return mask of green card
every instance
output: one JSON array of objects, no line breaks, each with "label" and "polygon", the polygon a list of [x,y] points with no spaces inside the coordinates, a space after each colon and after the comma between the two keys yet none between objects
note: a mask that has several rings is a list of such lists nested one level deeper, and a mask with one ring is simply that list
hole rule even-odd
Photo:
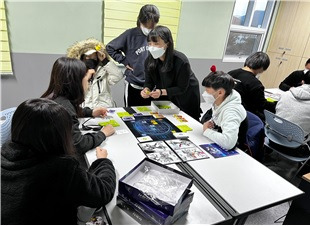
[{"label": "green card", "polygon": [[121,125],[117,122],[117,121],[113,119],[114,120],[111,120],[97,123],[101,126],[106,126],[110,124],[111,125],[114,127],[117,127]]},{"label": "green card", "polygon": [[132,116],[133,115],[127,112],[117,112],[117,114],[120,118],[128,116]]},{"label": "green card", "polygon": [[137,110],[141,112],[149,112],[152,110],[148,107],[144,106],[143,106],[136,107]]},{"label": "green card", "polygon": [[183,132],[191,131],[194,130],[187,125],[177,125],[178,128]]}]

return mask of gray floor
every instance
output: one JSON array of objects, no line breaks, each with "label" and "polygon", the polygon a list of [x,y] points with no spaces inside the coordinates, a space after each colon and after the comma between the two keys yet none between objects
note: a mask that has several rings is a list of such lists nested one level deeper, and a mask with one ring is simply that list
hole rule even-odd
[{"label": "gray floor", "polygon": [[[256,213],[249,216],[245,223],[247,225],[280,225],[282,224],[286,214],[289,209],[289,203],[287,202],[276,206]],[[263,164],[284,178],[288,180],[293,176],[297,169],[298,165],[295,163],[283,158],[276,153],[272,153],[267,155],[266,154]],[[298,185],[301,179],[297,178],[291,183]],[[281,218],[279,221],[276,220]],[[283,218],[280,217],[284,216]]]}]

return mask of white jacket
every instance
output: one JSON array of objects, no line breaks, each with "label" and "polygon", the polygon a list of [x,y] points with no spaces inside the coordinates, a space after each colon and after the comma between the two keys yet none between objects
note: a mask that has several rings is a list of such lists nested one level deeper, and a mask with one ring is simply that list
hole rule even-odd
[{"label": "white jacket", "polygon": [[99,66],[94,76],[94,78],[92,84],[90,84],[88,92],[86,94],[85,99],[84,106],[92,109],[96,107],[115,107],[115,103],[112,98],[110,86],[115,84],[120,81],[123,77],[123,74],[121,70],[116,66],[114,62],[110,61],[105,65],[103,66]]},{"label": "white jacket", "polygon": [[211,129],[206,129],[203,133],[203,135],[210,139],[222,147],[228,150],[232,149],[236,144],[238,139],[238,135],[239,129],[241,122],[245,119],[247,114],[246,111],[241,103],[241,99],[240,95],[237,91],[233,90],[231,94],[218,106],[214,108],[214,104],[212,107],[212,119],[215,124],[222,128],[222,132],[220,133],[215,130]]},{"label": "white jacket", "polygon": [[287,91],[282,94],[276,106],[276,115],[277,115],[283,118],[300,126],[304,131],[305,135],[310,134],[310,84],[305,84],[298,87],[294,87]]}]

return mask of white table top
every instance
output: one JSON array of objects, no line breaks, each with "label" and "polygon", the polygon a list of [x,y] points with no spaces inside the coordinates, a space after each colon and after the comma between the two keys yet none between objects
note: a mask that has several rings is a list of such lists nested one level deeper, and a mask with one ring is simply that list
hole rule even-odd
[{"label": "white table top", "polygon": [[[100,146],[108,150],[108,157],[113,163],[116,170],[117,181],[126,174],[146,157],[137,144],[138,141],[128,128],[124,122],[115,114],[107,114],[112,116],[120,125],[119,127],[115,127],[116,131],[128,130],[128,133],[118,134],[117,133],[107,138]],[[198,189],[194,184],[191,190],[195,192],[193,201],[190,206],[189,211],[185,218],[183,217],[176,222],[176,224],[215,224],[226,220],[225,218],[212,204]],[[118,225],[127,224],[137,224],[137,222],[118,207],[116,205],[116,199],[118,187],[116,189],[116,193],[113,199],[106,207],[113,223]],[[96,160],[95,150],[90,150],[85,154],[88,164],[90,164]],[[180,123],[170,115],[166,117],[176,125],[186,123]],[[124,112],[124,108],[113,108],[118,112]],[[175,164],[168,165],[168,166],[179,170]],[[193,120],[189,116],[185,116],[186,119]]]},{"label": "white table top", "polygon": [[269,98],[268,97],[273,99],[277,101],[281,98],[281,95],[285,92],[283,91],[278,88],[267,88],[269,89],[265,89],[265,98]]},{"label": "white table top", "polygon": [[[224,200],[240,214],[249,212],[275,204],[294,197],[303,193],[302,191],[248,155],[239,150],[237,155],[215,159],[210,154],[210,158],[187,162]],[[107,149],[109,154],[108,157],[113,162],[117,172],[117,181],[126,174],[144,158],[146,157],[137,145],[138,141],[130,131],[124,122],[114,113],[114,119],[121,125],[115,130],[127,130],[129,133],[119,134],[115,134],[107,139],[101,146]],[[190,207],[189,213],[183,223],[188,224],[197,224],[201,223],[208,224],[214,224],[226,220],[200,192],[194,185],[193,187],[195,193],[193,202]],[[171,115],[166,115],[166,118],[176,125],[183,124],[189,125],[194,130],[187,132],[189,139],[197,145],[211,143],[208,139],[202,135],[202,125],[181,111],[180,114],[188,120],[188,123],[180,123]],[[115,197],[107,206],[108,211],[114,224],[136,224],[135,220],[131,218],[119,208],[115,206],[116,201]],[[90,165],[96,158],[94,149],[86,153],[86,159]],[[125,111],[121,108],[117,108],[116,111]],[[174,164],[169,167],[178,168]]]}]

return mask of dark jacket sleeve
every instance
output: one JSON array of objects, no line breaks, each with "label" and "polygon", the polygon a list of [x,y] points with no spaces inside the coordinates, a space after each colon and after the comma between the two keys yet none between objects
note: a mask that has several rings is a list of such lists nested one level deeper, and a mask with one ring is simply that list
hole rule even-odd
[{"label": "dark jacket sleeve", "polygon": [[101,158],[93,162],[88,171],[86,171],[80,167],[76,167],[73,177],[70,190],[71,190],[72,200],[75,200],[77,205],[81,205],[96,208],[103,206],[110,202],[113,198],[116,186],[116,176],[114,167],[111,161],[105,158]]},{"label": "dark jacket sleeve", "polygon": [[150,89],[151,90],[152,90],[155,84],[155,83],[152,76],[153,76],[150,71],[149,71],[147,67],[147,63],[148,59],[146,59],[145,64],[145,78],[144,87],[146,87]]},{"label": "dark jacket sleeve", "polygon": [[126,52],[127,48],[127,39],[128,31],[126,31],[119,36],[111,41],[106,45],[106,49],[108,53],[114,60],[127,66],[129,63],[126,58],[122,53]]},{"label": "dark jacket sleeve", "polygon": [[83,108],[82,110],[84,117],[92,117],[92,112],[93,110],[88,107]]},{"label": "dark jacket sleeve", "polygon": [[291,87],[295,87],[301,85],[301,83],[303,79],[302,74],[303,76],[303,72],[299,71],[294,71],[280,83],[279,88],[284,91],[288,91]]},{"label": "dark jacket sleeve", "polygon": [[75,115],[76,116],[72,116],[73,126],[73,137],[75,148],[76,146],[77,153],[81,155],[86,153],[88,151],[100,145],[106,138],[105,134],[101,131],[96,132],[92,133],[87,133],[83,135],[80,130],[79,126],[79,122],[77,116]]},{"label": "dark jacket sleeve", "polygon": [[192,74],[190,67],[189,62],[185,62],[177,69],[175,77],[176,76],[175,82],[176,81],[177,81],[175,85],[175,86],[170,87],[166,88],[167,92],[167,94],[169,97],[173,96],[180,95],[186,92],[188,88],[190,80],[191,72]]},{"label": "dark jacket sleeve", "polygon": [[260,85],[262,86],[258,86],[251,90],[250,96],[253,98],[252,103],[256,103],[255,104],[257,110],[258,111],[254,113],[260,117],[260,118],[264,120],[264,112],[263,114],[264,109],[266,109],[272,112],[274,112],[275,107],[276,103],[270,102],[269,102],[265,99],[264,88],[265,90],[264,86]]}]

